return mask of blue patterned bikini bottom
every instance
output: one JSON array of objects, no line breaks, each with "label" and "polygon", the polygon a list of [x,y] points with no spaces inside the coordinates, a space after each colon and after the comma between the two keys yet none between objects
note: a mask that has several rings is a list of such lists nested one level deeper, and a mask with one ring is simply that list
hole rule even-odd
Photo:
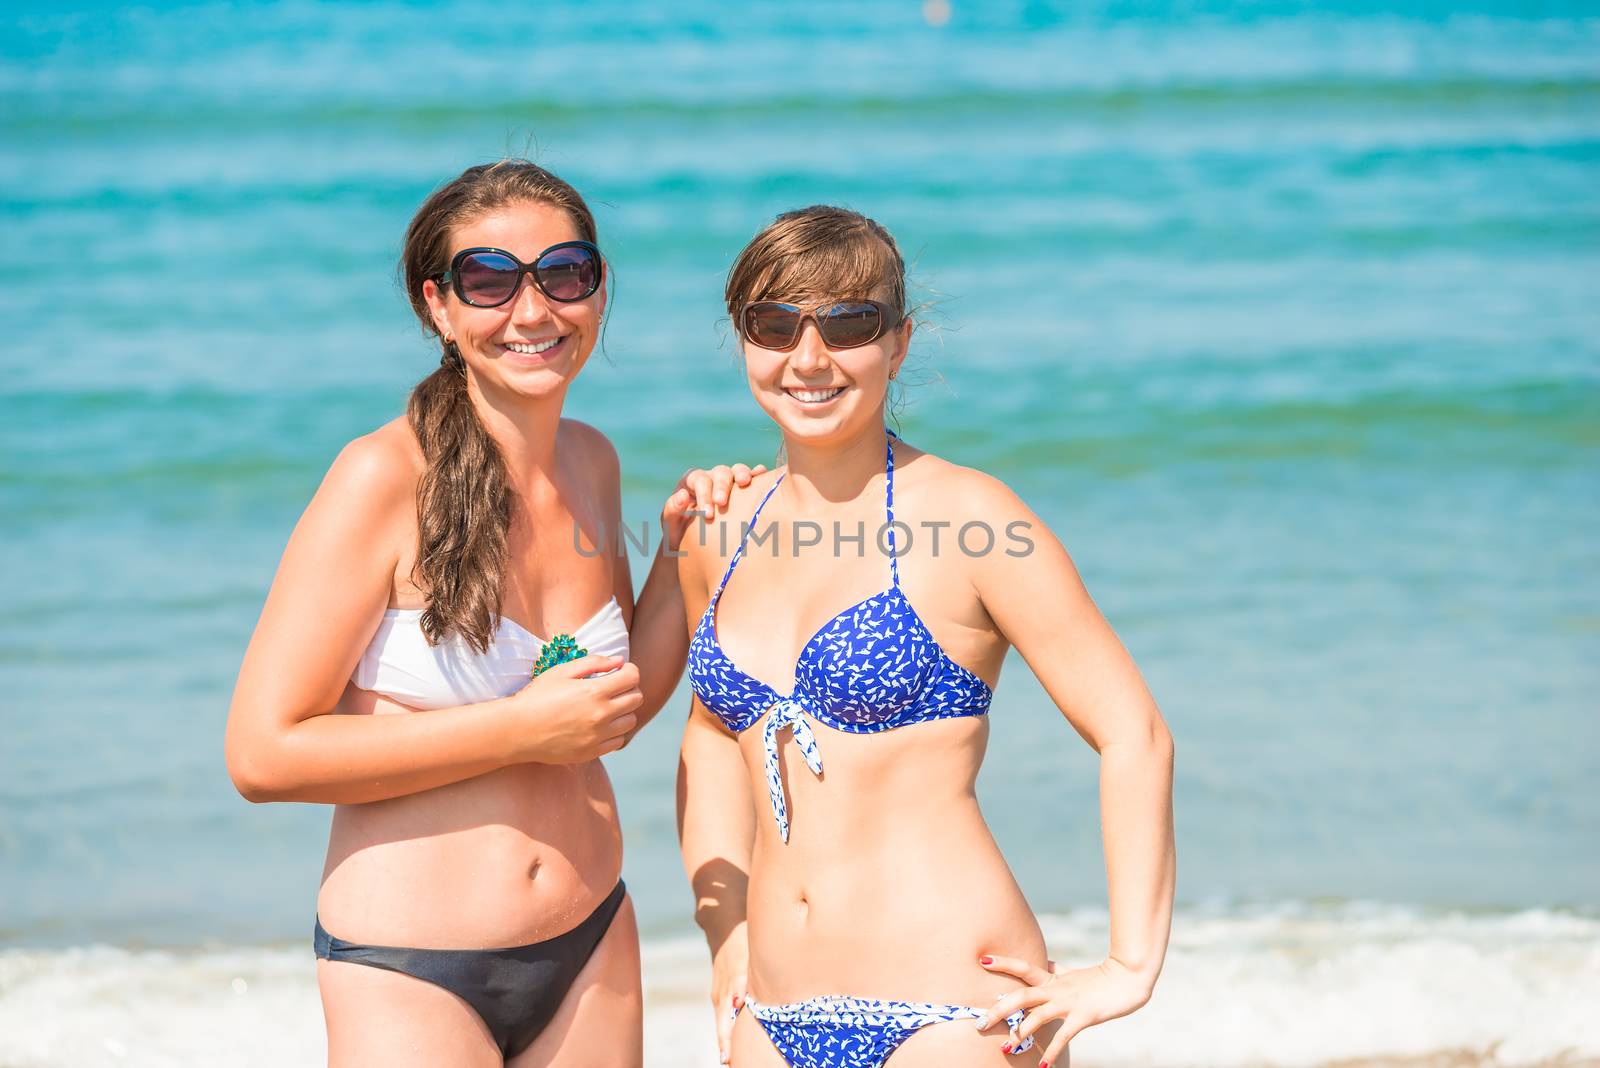
[{"label": "blue patterned bikini bottom", "polygon": [[[745,1003],[791,1068],[881,1068],[897,1048],[911,1035],[924,1026],[964,1019],[981,1020],[987,1010],[964,1006],[880,1000],[830,995],[782,1005],[763,1005],[747,995]],[[1018,1011],[1005,1018],[1013,1036],[1025,1013]],[[1032,1037],[1022,1040],[1011,1052],[1015,1054],[1033,1048]]]}]

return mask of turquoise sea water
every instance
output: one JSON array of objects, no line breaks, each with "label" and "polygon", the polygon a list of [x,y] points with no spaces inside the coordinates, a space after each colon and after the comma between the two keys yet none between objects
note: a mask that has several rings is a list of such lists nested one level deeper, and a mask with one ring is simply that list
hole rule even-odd
[{"label": "turquoise sea water", "polygon": [[[687,465],[771,458],[776,438],[745,392],[718,301],[730,257],[776,211],[821,200],[848,204],[885,222],[907,250],[927,313],[901,427],[913,443],[1004,477],[1055,527],[1152,686],[1178,738],[1179,893],[1185,908],[1233,910],[1372,900],[1421,911],[1600,907],[1600,726],[1600,11],[1583,5],[1300,6],[955,4],[948,26],[930,26],[916,3],[757,3],[743,12],[615,0],[576,6],[398,4],[94,6],[10,14],[0,47],[0,307],[10,333],[0,359],[0,493],[7,589],[0,610],[0,943],[25,946],[254,944],[307,937],[328,814],[319,806],[246,806],[226,781],[220,738],[234,673],[289,528],[340,445],[391,417],[432,360],[393,278],[401,229],[427,191],[469,163],[528,152],[587,192],[617,279],[605,347],[570,402],[618,443],[635,528]],[[981,800],[1034,908],[1058,915],[1103,900],[1094,758],[1014,660],[999,690]],[[647,941],[692,933],[671,823],[679,701],[612,766]]]}]

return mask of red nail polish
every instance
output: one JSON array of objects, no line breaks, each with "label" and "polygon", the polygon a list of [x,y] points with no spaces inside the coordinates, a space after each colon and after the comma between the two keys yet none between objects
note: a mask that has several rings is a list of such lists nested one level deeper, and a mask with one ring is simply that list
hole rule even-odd
[{"label": "red nail polish", "polygon": [[1010,1054],[1012,1051],[1012,1046],[1008,1043],[1002,1045],[1001,1049],[1003,1054]]},{"label": "red nail polish", "polygon": [[1038,1064],[1038,1068],[1049,1068],[1049,1062],[1041,1060]]},{"label": "red nail polish", "polygon": [[993,963],[993,957],[985,955],[979,958],[981,964],[985,965],[989,965]]}]

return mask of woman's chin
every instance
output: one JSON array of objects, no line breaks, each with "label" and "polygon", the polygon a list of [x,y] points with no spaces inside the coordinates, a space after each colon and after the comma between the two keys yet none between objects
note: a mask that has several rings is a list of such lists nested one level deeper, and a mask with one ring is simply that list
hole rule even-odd
[{"label": "woman's chin", "polygon": [[800,406],[785,396],[772,407],[767,408],[767,412],[786,437],[796,441],[821,444],[836,440],[850,440],[873,425],[873,413],[857,411],[852,407],[831,403],[814,411]]},{"label": "woman's chin", "polygon": [[572,378],[565,365],[551,364],[516,368],[502,367],[493,379],[495,388],[506,395],[532,401],[562,396]]}]

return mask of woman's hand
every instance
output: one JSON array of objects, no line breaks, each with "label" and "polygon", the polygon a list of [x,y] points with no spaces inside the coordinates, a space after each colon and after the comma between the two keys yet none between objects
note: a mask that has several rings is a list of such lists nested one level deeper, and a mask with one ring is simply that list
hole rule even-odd
[{"label": "woman's hand", "polygon": [[1029,1038],[1053,1020],[1062,1020],[1062,1026],[1044,1051],[1038,1068],[1045,1068],[1061,1059],[1071,1039],[1090,1026],[1129,1014],[1144,1005],[1151,995],[1152,983],[1111,957],[1089,968],[1065,968],[1049,960],[1043,969],[1018,958],[983,956],[978,960],[988,971],[1013,975],[1028,985],[996,1001],[985,1019],[978,1021],[979,1030],[986,1030],[1019,1009],[1027,1012],[1016,1032],[1019,1039]]},{"label": "woman's hand", "polygon": [[729,933],[713,959],[713,979],[711,995],[715,1015],[720,1063],[727,1064],[731,1055],[731,1042],[735,1016],[738,1009],[742,1008],[748,988],[748,949],[747,924],[741,923]]},{"label": "woman's hand", "polygon": [[662,508],[661,523],[664,541],[669,550],[676,550],[696,514],[706,521],[727,508],[733,486],[746,487],[754,477],[766,471],[766,465],[749,466],[739,463],[731,466],[719,465],[709,470],[692,469],[684,474]]},{"label": "woman's hand", "polygon": [[641,701],[638,666],[619,657],[592,653],[544,671],[515,694],[503,700],[519,722],[514,737],[517,763],[580,764],[621,748],[636,724]]}]

